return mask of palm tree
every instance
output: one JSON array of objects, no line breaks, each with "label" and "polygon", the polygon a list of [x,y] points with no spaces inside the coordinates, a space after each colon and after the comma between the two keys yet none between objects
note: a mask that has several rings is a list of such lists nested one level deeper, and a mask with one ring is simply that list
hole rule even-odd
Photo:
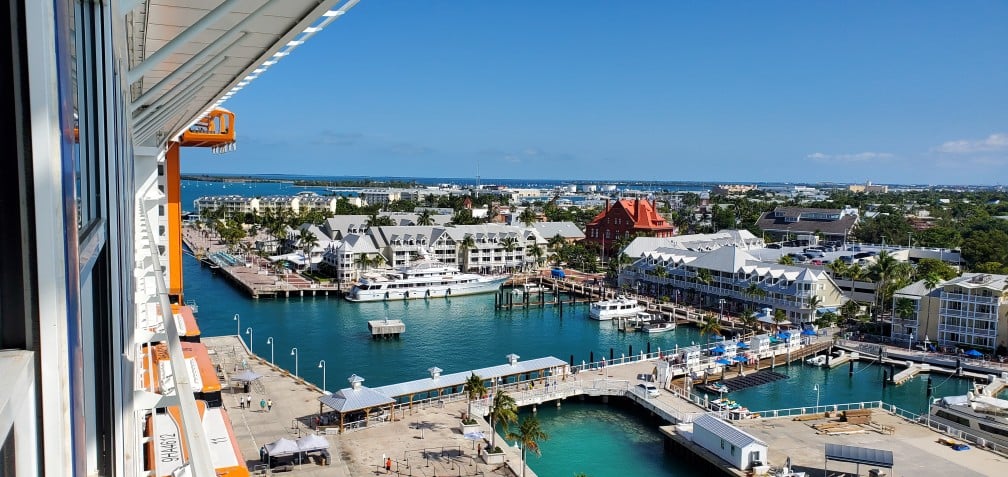
[{"label": "palm tree", "polygon": [[379,267],[387,262],[386,258],[380,253],[379,253],[374,255],[374,256],[370,258],[370,263],[372,267]]},{"label": "palm tree", "polygon": [[757,331],[759,325],[759,321],[756,316],[755,313],[750,310],[746,310],[742,315],[741,320],[742,324],[747,328],[753,331]]},{"label": "palm tree", "polygon": [[702,335],[707,335],[707,342],[709,345],[711,336],[716,335],[720,335],[721,331],[721,325],[717,317],[713,315],[707,315],[700,324],[699,331]]},{"label": "palm tree", "polygon": [[434,220],[432,215],[429,209],[423,209],[418,216],[416,223],[421,226],[430,226],[434,224]]},{"label": "palm tree", "polygon": [[375,213],[370,215],[365,224],[369,228],[373,227],[386,226],[390,226],[394,225],[392,220],[390,216],[385,215],[383,216],[379,216]]},{"label": "palm tree", "polygon": [[517,249],[519,244],[518,239],[514,237],[509,236],[502,239],[500,243],[507,254],[511,254]]},{"label": "palm tree", "polygon": [[552,237],[548,241],[548,246],[551,251],[556,252],[566,244],[566,240],[558,233]]},{"label": "palm tree", "polygon": [[521,446],[522,468],[521,477],[525,476],[525,461],[526,451],[530,450],[537,455],[542,455],[539,446],[539,442],[548,439],[549,436],[543,431],[538,420],[535,416],[529,416],[521,420],[519,424],[517,433],[509,431],[505,437],[519,442]]},{"label": "palm tree", "polygon": [[913,315],[915,311],[915,305],[912,299],[906,298],[899,298],[896,302],[894,306],[894,311],[900,318],[907,319]]},{"label": "palm tree", "polygon": [[464,389],[468,398],[468,408],[466,418],[466,422],[472,422],[469,420],[473,419],[471,411],[472,403],[475,399],[483,397],[486,393],[487,389],[483,378],[473,372],[470,377],[464,382]]},{"label": "palm tree", "polygon": [[369,258],[365,253],[357,254],[354,260],[354,264],[361,270],[368,268],[371,264],[370,256]]},{"label": "palm tree", "polygon": [[304,253],[306,261],[306,268],[310,268],[311,266],[310,254],[312,249],[319,244],[318,238],[315,234],[310,232],[307,228],[301,230],[297,240]]},{"label": "palm tree", "polygon": [[811,311],[810,319],[813,320],[815,319],[817,310],[822,303],[822,297],[818,295],[812,295],[808,301],[808,307]]},{"label": "palm tree", "polygon": [[865,269],[857,264],[852,264],[846,268],[846,275],[851,281],[851,299],[853,300],[855,289],[855,282],[862,280],[865,276]]},{"label": "palm tree", "polygon": [[514,399],[504,391],[497,391],[494,396],[492,406],[490,412],[491,440],[491,446],[490,450],[496,449],[496,425],[501,424],[506,430],[517,421],[517,412],[518,408]]},{"label": "palm tree", "polygon": [[466,234],[463,238],[458,244],[458,248],[461,256],[459,260],[460,265],[464,260],[466,263],[466,268],[468,268],[468,253],[470,249],[475,248],[476,245],[473,236],[470,234]]},{"label": "palm tree", "polygon": [[934,273],[929,273],[922,278],[924,286],[930,291],[937,287],[943,280],[938,274]]},{"label": "palm tree", "polygon": [[892,255],[883,250],[877,257],[876,262],[870,267],[869,272],[872,277],[876,282],[876,287],[874,303],[879,307],[879,314],[882,309],[881,304],[885,299],[890,283],[893,279],[893,275],[897,272],[897,266],[899,263]]},{"label": "palm tree", "polygon": [[785,265],[794,265],[794,261],[792,257],[789,255],[782,255],[778,260],[778,264]]},{"label": "palm tree", "polygon": [[527,227],[529,227],[533,224],[537,222],[538,217],[533,207],[526,207],[519,215],[519,221]]},{"label": "palm tree", "polygon": [[541,262],[544,255],[543,249],[540,246],[536,245],[529,249],[529,253],[534,260],[536,267],[541,266]]},{"label": "palm tree", "polygon": [[786,312],[782,309],[778,308],[779,309],[775,309],[772,319],[773,319],[777,332],[779,332],[781,323],[787,320]]}]

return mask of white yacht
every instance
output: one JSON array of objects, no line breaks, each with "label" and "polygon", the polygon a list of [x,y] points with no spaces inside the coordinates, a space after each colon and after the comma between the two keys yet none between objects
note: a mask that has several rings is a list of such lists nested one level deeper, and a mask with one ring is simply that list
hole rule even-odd
[{"label": "white yacht", "polygon": [[932,422],[936,421],[946,425],[952,429],[1004,446],[1008,446],[1008,400],[977,394],[971,392],[966,395],[954,396],[949,396],[933,400],[930,406],[930,413],[929,418]]},{"label": "white yacht", "polygon": [[457,267],[429,259],[423,259],[406,266],[383,273],[375,273],[364,275],[347,294],[346,299],[354,302],[410,299],[457,296],[495,292],[507,280],[507,276],[487,276],[469,273],[461,273]]},{"label": "white yacht", "polygon": [[614,299],[595,302],[590,305],[590,311],[589,316],[593,319],[603,321],[611,320],[615,318],[630,317],[634,317],[642,310],[636,300],[624,296],[620,296]]}]

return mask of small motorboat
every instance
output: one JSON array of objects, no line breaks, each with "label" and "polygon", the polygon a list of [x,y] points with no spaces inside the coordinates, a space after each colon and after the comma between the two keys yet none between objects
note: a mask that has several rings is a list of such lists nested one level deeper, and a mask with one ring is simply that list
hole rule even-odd
[{"label": "small motorboat", "polygon": [[645,325],[642,330],[647,333],[660,333],[675,330],[676,326],[675,322],[667,321],[663,321],[659,322],[651,322]]}]

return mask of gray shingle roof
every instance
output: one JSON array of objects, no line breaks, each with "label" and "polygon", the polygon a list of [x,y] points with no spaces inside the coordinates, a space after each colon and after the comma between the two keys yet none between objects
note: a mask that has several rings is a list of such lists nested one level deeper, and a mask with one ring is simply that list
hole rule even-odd
[{"label": "gray shingle roof", "polygon": [[318,400],[327,406],[341,413],[344,413],[387,405],[395,402],[394,400],[381,393],[369,388],[363,386],[357,389],[349,388],[345,388],[331,395],[324,395],[319,397]]},{"label": "gray shingle roof", "polygon": [[[838,209],[825,209],[786,207],[779,207],[774,210],[764,213],[756,223],[762,230],[771,231],[805,232],[810,233],[819,232],[829,235],[843,235],[849,232],[854,227],[858,220],[858,216],[850,214],[842,215],[842,211]],[[831,220],[808,217],[812,214],[834,214],[841,215],[838,219]],[[776,215],[780,213],[780,218]]]},{"label": "gray shingle roof", "polygon": [[551,238],[559,234],[562,238],[579,240],[585,238],[585,234],[572,222],[538,222],[531,225],[543,238]]},{"label": "gray shingle roof", "polygon": [[693,423],[694,427],[698,426],[714,434],[741,449],[753,443],[768,446],[765,442],[726,422],[710,414],[702,414],[694,419]]}]

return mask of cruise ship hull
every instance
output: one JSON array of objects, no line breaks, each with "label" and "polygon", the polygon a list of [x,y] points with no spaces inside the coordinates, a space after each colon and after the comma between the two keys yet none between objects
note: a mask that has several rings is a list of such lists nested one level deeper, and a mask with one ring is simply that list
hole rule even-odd
[{"label": "cruise ship hull", "polygon": [[496,292],[508,278],[507,276],[488,278],[484,281],[412,287],[406,288],[378,289],[363,290],[355,286],[345,297],[348,301],[357,302],[387,301],[394,300],[452,297]]}]

